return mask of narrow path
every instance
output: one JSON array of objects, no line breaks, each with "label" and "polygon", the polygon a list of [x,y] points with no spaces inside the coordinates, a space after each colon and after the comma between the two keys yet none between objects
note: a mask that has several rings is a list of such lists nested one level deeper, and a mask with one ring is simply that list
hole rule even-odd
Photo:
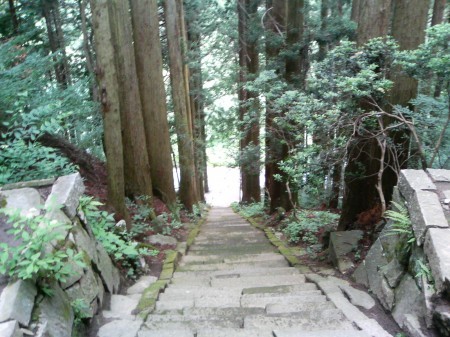
[{"label": "narrow path", "polygon": [[[119,320],[100,336],[145,337],[324,337],[367,337],[371,335],[357,329],[354,323],[324,295],[314,283],[308,282],[299,269],[289,266],[287,262],[269,242],[262,232],[254,228],[229,208],[213,208],[199,235],[173,275],[172,281],[158,299],[155,311],[144,321],[124,315],[121,325]],[[120,329],[119,325],[124,329],[118,335]]]}]

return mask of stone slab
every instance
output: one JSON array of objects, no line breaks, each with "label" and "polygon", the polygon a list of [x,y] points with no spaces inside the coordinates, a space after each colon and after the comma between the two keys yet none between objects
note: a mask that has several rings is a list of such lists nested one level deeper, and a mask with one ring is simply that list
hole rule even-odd
[{"label": "stone slab", "polygon": [[295,305],[299,303],[322,303],[326,302],[326,297],[322,295],[314,294],[307,294],[303,295],[283,296],[260,296],[246,295],[241,298],[241,307],[255,307],[264,308],[270,304],[281,304],[286,306]]},{"label": "stone slab", "polygon": [[132,295],[111,295],[110,311],[104,311],[103,314],[105,318],[116,318],[134,320],[136,316],[132,314],[133,311],[137,306],[139,302],[140,296]]},{"label": "stone slab", "polygon": [[79,204],[79,199],[84,192],[84,185],[80,173],[75,173],[70,175],[59,177],[53,185],[51,193],[47,199],[46,206],[55,205],[63,205],[63,209],[66,215],[71,219],[73,219],[77,213],[77,208]]},{"label": "stone slab", "polygon": [[219,279],[215,278],[211,279],[211,287],[235,287],[250,288],[255,287],[274,286],[283,285],[300,284],[305,282],[305,278],[301,275],[294,275],[292,276],[282,276],[278,277],[274,276],[246,276],[238,278],[226,279]]},{"label": "stone slab", "polygon": [[275,337],[331,337],[329,336],[338,337],[371,337],[371,336],[362,331],[352,330],[332,330],[310,331],[301,331],[297,329],[277,329],[272,332]]},{"label": "stone slab", "polygon": [[399,177],[398,184],[399,189],[401,193],[404,197],[411,194],[415,191],[422,190],[427,190],[432,191],[436,190],[436,186],[425,171],[421,170],[405,169],[407,170],[401,170]]},{"label": "stone slab", "polygon": [[143,276],[139,278],[139,279],[135,284],[127,289],[127,293],[128,295],[135,294],[139,294],[143,293],[146,288],[158,280],[158,278],[153,276]]},{"label": "stone slab", "polygon": [[19,324],[17,321],[9,321],[4,323],[0,323],[0,336],[3,337],[23,337],[23,334],[20,329]]},{"label": "stone slab", "polygon": [[29,325],[37,291],[35,284],[31,281],[19,280],[8,284],[1,294],[0,297],[0,322],[6,322],[4,321],[15,320],[25,326]]},{"label": "stone slab", "polygon": [[[178,330],[167,330],[139,331],[138,333],[138,337],[194,337],[194,333],[190,330],[186,329]],[[210,337],[212,336],[211,334]]]},{"label": "stone slab", "polygon": [[427,171],[435,182],[450,182],[450,170],[440,169],[432,169],[428,168]]},{"label": "stone slab", "polygon": [[359,307],[363,307],[364,309],[368,310],[372,309],[375,305],[375,301],[370,295],[365,292],[352,287],[353,286],[347,285],[338,285],[341,289],[347,296],[352,304]]},{"label": "stone slab", "polygon": [[37,188],[47,186],[51,186],[55,182],[56,178],[48,178],[50,179],[33,180],[27,181],[8,184],[4,185],[0,187],[0,191],[12,190],[16,189],[29,188]]},{"label": "stone slab", "polygon": [[427,256],[429,263],[435,282],[436,289],[439,293],[450,289],[450,252],[448,248],[450,241],[450,229],[429,228],[424,245],[424,251]]},{"label": "stone slab", "polygon": [[136,337],[137,334],[143,322],[138,321],[134,321],[123,319],[125,320],[117,320],[113,321],[101,326],[97,334],[97,337]]},{"label": "stone slab", "polygon": [[32,217],[40,214],[40,206],[42,205],[43,201],[38,191],[32,188],[22,188],[20,189],[10,190],[4,191],[0,191],[0,195],[4,196],[6,199],[6,208],[13,210],[20,210],[21,215],[27,217]]},{"label": "stone slab", "polygon": [[417,286],[413,278],[407,274],[402,280],[397,288],[395,292],[396,304],[392,313],[393,317],[400,327],[403,327],[404,325],[406,315],[412,315],[416,316],[423,317],[425,313],[423,311],[425,307],[423,296],[420,290]]},{"label": "stone slab", "polygon": [[202,329],[197,332],[196,337],[273,337],[272,332],[266,330],[248,329]]},{"label": "stone slab", "polygon": [[303,312],[308,310],[310,311],[319,312],[323,310],[336,309],[336,308],[332,302],[327,301],[325,302],[304,302],[294,303],[290,305],[280,304],[281,303],[270,304],[266,305],[265,312],[269,315],[274,315]]}]

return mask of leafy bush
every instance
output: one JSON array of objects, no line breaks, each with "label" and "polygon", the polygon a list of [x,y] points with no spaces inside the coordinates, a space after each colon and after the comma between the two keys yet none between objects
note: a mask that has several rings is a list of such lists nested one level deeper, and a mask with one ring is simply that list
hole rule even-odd
[{"label": "leafy bush", "polygon": [[0,210],[0,214],[5,215],[7,222],[13,227],[7,232],[13,236],[17,246],[9,246],[5,243],[0,243],[0,274],[5,274],[25,280],[32,279],[36,277],[45,284],[54,280],[64,282],[73,272],[67,263],[69,261],[73,261],[84,268],[81,253],[75,254],[74,249],[68,248],[50,249],[51,245],[65,238],[63,234],[70,226],[63,225],[54,220],[50,220],[42,215],[31,217],[22,216],[19,211],[12,212],[4,210]]},{"label": "leafy bush", "polygon": [[124,228],[116,227],[113,215],[99,209],[103,204],[91,197],[81,196],[79,208],[84,214],[88,222],[91,227],[95,237],[103,246],[108,253],[116,261],[120,261],[122,266],[128,268],[128,275],[133,276],[138,265],[138,258],[143,255],[154,256],[158,254],[158,250],[150,250],[146,248],[139,248],[137,242],[132,241],[130,233]]},{"label": "leafy bush", "polygon": [[391,235],[402,234],[406,235],[407,243],[411,245],[415,242],[415,237],[412,228],[412,224],[409,215],[408,211],[404,205],[392,201],[393,206],[398,210],[389,210],[385,212],[385,217],[392,221],[392,222],[388,230],[386,235]]},{"label": "leafy bush", "polygon": [[340,215],[324,211],[305,211],[296,212],[295,218],[292,216],[285,221],[285,227],[283,232],[288,238],[291,243],[297,243],[301,241],[310,244],[318,244],[318,235],[321,229],[337,222]]},{"label": "leafy bush", "polygon": [[33,142],[26,143],[25,141],[19,139],[0,143],[0,185],[22,181],[27,181],[37,179],[41,179],[66,175],[76,171],[76,167],[69,162],[66,158],[62,157],[53,149],[41,146],[39,143]]},{"label": "leafy bush", "polygon": [[243,204],[233,203],[232,205],[233,209],[241,214],[245,217],[262,217],[266,216],[263,202],[258,202],[260,203],[252,203],[247,205]]}]

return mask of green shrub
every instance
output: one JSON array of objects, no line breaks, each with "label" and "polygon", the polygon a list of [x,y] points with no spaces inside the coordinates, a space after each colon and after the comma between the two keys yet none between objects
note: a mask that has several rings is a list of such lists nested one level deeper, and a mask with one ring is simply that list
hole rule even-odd
[{"label": "green shrub", "polygon": [[138,267],[138,258],[143,255],[154,256],[158,254],[159,250],[150,250],[144,247],[138,248],[138,242],[131,240],[132,235],[123,228],[116,227],[113,215],[105,211],[101,211],[98,207],[104,205],[91,197],[83,196],[80,199],[80,203],[79,207],[84,214],[88,222],[91,227],[95,237],[103,246],[110,256],[116,261],[120,261],[121,265],[128,269],[128,276],[134,276],[135,272]]},{"label": "green shrub", "polygon": [[340,215],[324,211],[304,211],[296,212],[296,215],[289,218],[284,222],[284,226],[283,232],[288,238],[289,242],[296,243],[302,241],[309,244],[318,244],[318,234],[322,228],[327,227],[331,224],[335,224]]},{"label": "green shrub", "polygon": [[61,224],[54,220],[50,220],[42,215],[31,217],[22,216],[18,210],[13,212],[0,209],[0,214],[5,215],[7,222],[13,227],[7,232],[13,236],[17,246],[9,246],[5,243],[0,243],[0,274],[6,274],[12,277],[16,277],[23,280],[36,278],[41,281],[44,285],[54,280],[64,282],[73,272],[67,262],[72,260],[82,267],[86,266],[82,261],[82,255],[67,247],[54,248],[50,245],[65,239],[64,233],[71,226]]},{"label": "green shrub", "polygon": [[238,212],[245,217],[264,217],[266,216],[263,202],[258,202],[260,203],[243,204],[235,203],[232,204],[232,208],[236,211]]},{"label": "green shrub", "polygon": [[410,217],[409,218],[409,213],[405,206],[396,202],[392,202],[392,205],[398,210],[389,210],[385,212],[385,217],[392,221],[387,231],[387,236],[392,235],[396,235],[398,234],[406,236],[406,241],[410,250],[411,245],[415,242],[415,238]]}]

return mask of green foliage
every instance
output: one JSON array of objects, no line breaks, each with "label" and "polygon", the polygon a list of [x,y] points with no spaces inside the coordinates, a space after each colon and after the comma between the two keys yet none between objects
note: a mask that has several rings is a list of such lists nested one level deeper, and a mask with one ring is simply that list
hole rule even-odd
[{"label": "green foliage", "polygon": [[340,215],[324,211],[311,211],[304,210],[297,212],[282,223],[284,227],[283,232],[288,238],[289,242],[294,243],[298,243],[301,241],[310,245],[313,245],[319,243],[318,239],[318,235],[321,230],[330,226],[331,225],[336,225]]},{"label": "green foliage", "polygon": [[110,256],[116,261],[120,261],[121,265],[128,268],[128,275],[133,277],[138,266],[138,258],[143,255],[153,256],[158,254],[158,250],[150,250],[144,247],[139,248],[137,242],[131,240],[132,235],[127,232],[125,228],[116,227],[113,215],[99,209],[102,204],[91,197],[81,196],[79,208],[85,215],[88,222],[91,227],[95,237],[103,246]]},{"label": "green foliage", "polygon": [[45,284],[55,281],[64,282],[73,272],[70,268],[69,261],[73,261],[83,267],[82,255],[67,247],[53,248],[60,240],[64,240],[66,232],[71,226],[62,224],[54,220],[49,220],[45,215],[39,215],[31,217],[26,217],[22,215],[17,211],[12,212],[0,209],[0,214],[6,216],[6,221],[13,227],[7,232],[14,237],[15,246],[9,246],[5,243],[0,243],[0,274],[7,274],[12,277],[16,277],[24,280],[37,278]]},{"label": "green foliage", "polygon": [[415,266],[414,267],[416,272],[415,277],[415,278],[420,279],[423,277],[426,279],[429,284],[434,284],[434,279],[428,264],[422,260],[418,259],[413,262],[415,262]]},{"label": "green foliage", "polygon": [[249,218],[254,217],[264,217],[268,216],[266,215],[263,202],[258,202],[260,203],[252,203],[247,205],[245,204],[233,203],[232,205],[233,209],[241,214],[245,217]]},{"label": "green foliage", "polygon": [[11,141],[0,142],[0,185],[17,182],[61,176],[76,172],[76,167],[69,162],[66,158],[62,157],[53,149],[43,146],[36,142],[31,142],[27,143],[19,138]]},{"label": "green foliage", "polygon": [[414,234],[410,217],[407,208],[403,205],[392,201],[392,203],[396,210],[389,210],[385,212],[385,217],[392,221],[392,222],[386,234],[387,235],[398,235],[398,234],[406,236],[406,241],[410,247],[416,240]]},{"label": "green foliage", "polygon": [[89,318],[90,318],[90,313],[89,315],[90,308],[89,304],[83,299],[78,298],[71,302],[71,306],[74,313],[74,325],[77,326],[83,323],[83,321]]}]

